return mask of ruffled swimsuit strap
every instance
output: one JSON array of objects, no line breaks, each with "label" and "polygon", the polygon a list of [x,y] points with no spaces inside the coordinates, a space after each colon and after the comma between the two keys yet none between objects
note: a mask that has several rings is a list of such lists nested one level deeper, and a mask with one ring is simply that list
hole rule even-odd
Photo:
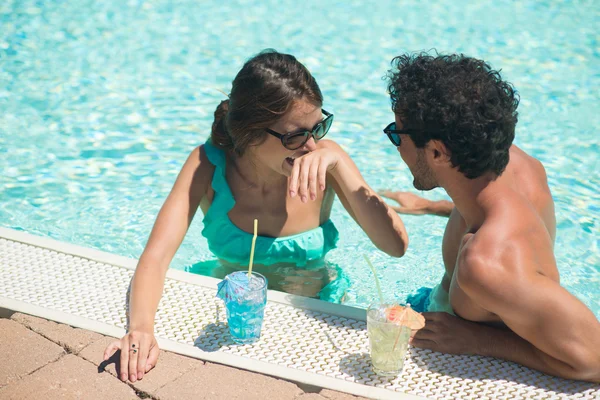
[{"label": "ruffled swimsuit strap", "polygon": [[226,157],[224,151],[216,147],[208,139],[204,146],[205,152],[211,164],[215,165],[215,170],[213,176],[211,185],[215,193],[213,201],[205,217],[209,217],[209,215],[220,216],[227,216],[227,213],[235,206],[235,200],[226,179]]}]

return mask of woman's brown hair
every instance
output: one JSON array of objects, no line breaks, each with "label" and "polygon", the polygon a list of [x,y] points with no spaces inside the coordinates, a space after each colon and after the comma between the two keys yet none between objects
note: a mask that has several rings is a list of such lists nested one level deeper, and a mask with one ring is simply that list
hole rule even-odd
[{"label": "woman's brown hair", "polygon": [[241,156],[250,145],[260,143],[265,139],[266,135],[265,129],[272,125],[287,112],[295,101],[304,99],[320,107],[323,101],[322,94],[316,81],[304,65],[299,62],[294,56],[280,53],[271,49],[267,49],[247,61],[232,82],[232,89],[228,100],[221,101],[214,114],[215,119],[212,126],[211,141],[214,145],[224,150],[232,150],[237,156]]}]

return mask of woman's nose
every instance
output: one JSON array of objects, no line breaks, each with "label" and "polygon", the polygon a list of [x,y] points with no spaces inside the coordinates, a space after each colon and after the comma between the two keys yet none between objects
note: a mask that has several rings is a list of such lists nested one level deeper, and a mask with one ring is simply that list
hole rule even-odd
[{"label": "woman's nose", "polygon": [[312,151],[316,150],[317,147],[316,142],[312,136],[311,136],[304,146],[308,151]]}]

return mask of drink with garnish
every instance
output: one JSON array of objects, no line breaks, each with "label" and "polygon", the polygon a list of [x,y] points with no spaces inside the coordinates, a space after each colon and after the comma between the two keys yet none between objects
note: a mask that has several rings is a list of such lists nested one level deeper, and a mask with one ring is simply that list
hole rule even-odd
[{"label": "drink with garnish", "polygon": [[264,314],[265,307],[267,300],[267,279],[262,275],[253,271],[248,278],[248,273],[244,271],[239,271],[227,275],[223,282],[226,283],[219,288],[219,296],[224,300],[227,311],[227,319],[231,336],[236,343],[243,344],[248,344],[256,342],[260,337]]},{"label": "drink with garnish", "polygon": [[249,267],[248,272],[242,271],[237,271],[227,275],[218,285],[217,296],[224,300],[227,311],[227,317],[230,333],[233,340],[239,344],[250,344],[256,342],[260,337],[263,321],[265,308],[267,301],[267,279],[262,275],[252,271],[254,252],[258,228],[258,220],[254,219],[254,232],[250,254]]},{"label": "drink with garnish", "polygon": [[374,372],[379,375],[386,376],[395,376],[401,373],[403,367],[407,349],[411,333],[411,329],[421,329],[424,325],[424,319],[422,315],[414,311],[408,306],[401,306],[394,304],[383,304],[377,303],[370,306],[367,312],[367,328],[370,346],[370,354]]}]

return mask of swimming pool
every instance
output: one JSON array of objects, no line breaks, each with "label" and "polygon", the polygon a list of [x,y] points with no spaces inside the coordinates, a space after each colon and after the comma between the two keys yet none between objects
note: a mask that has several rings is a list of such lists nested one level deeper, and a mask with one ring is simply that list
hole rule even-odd
[{"label": "swimming pool", "polygon": [[[373,188],[412,189],[410,173],[380,130],[393,119],[383,79],[392,57],[402,52],[435,48],[443,52],[460,52],[486,59],[517,87],[522,97],[516,143],[545,164],[556,203],[558,230],[556,253],[563,284],[600,317],[600,161],[599,110],[600,102],[600,49],[595,24],[600,16],[600,5],[592,0],[574,3],[493,1],[439,1],[435,3],[380,1],[365,6],[361,1],[305,1],[303,11],[292,0],[238,0],[227,2],[82,0],[76,3],[62,1],[4,0],[0,5],[0,169],[0,225],[135,258],[140,255],[156,215],[189,151],[208,137],[214,109],[244,60],[267,46],[295,54],[314,73],[325,95],[325,106],[337,116],[330,135],[350,153]],[[403,217],[412,241],[407,255],[398,261],[377,251],[336,201],[332,216],[341,233],[340,247],[331,253],[330,260],[344,267],[353,282],[346,304],[365,306],[377,295],[369,268],[357,261],[357,254],[368,253],[379,272],[386,292],[402,299],[422,285],[435,285],[442,275],[441,242],[445,219],[436,217]],[[170,267],[182,269],[193,263],[213,258],[201,233],[201,220],[198,216]],[[431,199],[445,198],[440,190],[424,194]]]}]

